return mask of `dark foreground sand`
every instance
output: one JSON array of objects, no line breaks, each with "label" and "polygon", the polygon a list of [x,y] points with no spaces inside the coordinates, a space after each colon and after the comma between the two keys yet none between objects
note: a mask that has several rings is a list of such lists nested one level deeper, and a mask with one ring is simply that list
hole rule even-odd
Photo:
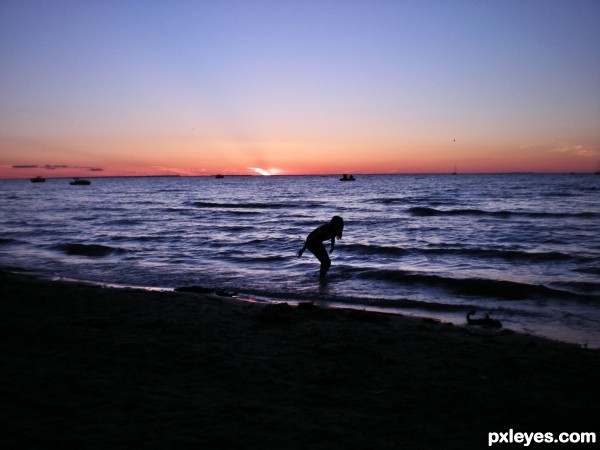
[{"label": "dark foreground sand", "polygon": [[156,293],[41,281],[29,276],[0,273],[1,448],[112,448],[387,449],[485,448],[489,431],[600,431],[600,352],[506,332],[493,336],[474,335],[464,328],[427,322],[417,319],[360,312],[246,304],[191,293]]}]

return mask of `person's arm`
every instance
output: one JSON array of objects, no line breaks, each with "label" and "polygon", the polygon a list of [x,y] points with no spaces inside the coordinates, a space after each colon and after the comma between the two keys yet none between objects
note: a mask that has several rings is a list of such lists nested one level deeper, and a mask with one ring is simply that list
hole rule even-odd
[{"label": "person's arm", "polygon": [[301,257],[306,248],[306,242],[303,247],[299,250],[297,256],[300,257]]},{"label": "person's arm", "polygon": [[331,238],[331,247],[329,253],[331,254],[333,251],[334,250],[335,236]]}]

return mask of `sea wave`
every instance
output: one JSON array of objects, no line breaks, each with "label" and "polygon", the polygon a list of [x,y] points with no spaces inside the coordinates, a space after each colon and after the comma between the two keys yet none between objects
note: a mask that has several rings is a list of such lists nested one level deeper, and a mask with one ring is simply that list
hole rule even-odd
[{"label": "sea wave", "polygon": [[420,217],[439,216],[451,216],[474,215],[480,216],[481,215],[486,215],[500,217],[507,217],[513,213],[506,211],[487,211],[476,209],[461,209],[443,210],[427,207],[413,207],[408,210],[412,215]]},{"label": "sea wave", "polygon": [[205,202],[199,201],[192,204],[198,208],[219,209],[286,209],[307,208],[321,206],[315,203],[311,204],[295,202],[294,203],[290,202],[269,203],[255,202],[229,203],[210,202]]},{"label": "sea wave", "polygon": [[590,259],[558,252],[530,252],[514,250],[475,248],[404,248],[389,246],[382,246],[362,244],[348,244],[343,247],[344,251],[356,252],[362,254],[366,254],[396,256],[420,254],[427,255],[452,256],[464,256],[484,258],[493,258],[509,260],[517,260],[534,262],[575,260],[580,261],[587,261]]},{"label": "sea wave", "polygon": [[575,272],[590,274],[600,275],[600,266],[593,266],[591,267],[586,267],[574,269]]},{"label": "sea wave", "polygon": [[536,285],[503,280],[499,280],[476,278],[456,278],[435,274],[428,274],[397,270],[385,269],[367,270],[361,270],[354,276],[364,279],[374,279],[405,284],[439,288],[451,291],[457,295],[472,296],[482,296],[508,300],[520,300],[536,298],[557,298],[577,300],[592,300],[593,297],[564,290],[551,288],[543,285]]},{"label": "sea wave", "polygon": [[110,226],[114,225],[119,226],[123,225],[126,226],[130,226],[141,225],[147,222],[140,220],[142,219],[116,219],[114,220],[110,220],[104,223],[104,225]]},{"label": "sea wave", "polygon": [[20,242],[18,240],[10,238],[0,238],[0,245],[7,245],[16,244]]},{"label": "sea wave", "polygon": [[[134,236],[128,235],[116,235],[110,237],[110,240],[116,242],[127,242],[131,244],[134,244],[138,242],[150,242],[154,243],[165,242],[172,242],[172,237],[165,235],[138,235]],[[119,249],[122,251],[126,251],[128,250]]]},{"label": "sea wave", "polygon": [[73,255],[93,257],[103,257],[112,254],[121,254],[127,252],[127,250],[120,248],[96,244],[66,243],[56,244],[50,247],[53,249],[59,250],[69,255]]},{"label": "sea wave", "polygon": [[436,199],[429,197],[381,197],[379,198],[375,198],[368,201],[370,203],[387,205],[402,204],[419,204],[425,202],[432,206],[446,206],[457,205],[456,201],[449,199],[439,198],[441,199]]},{"label": "sea wave", "polygon": [[378,198],[372,199],[368,201],[370,203],[387,205],[394,204],[401,204],[410,203],[410,200],[404,197],[385,197],[383,198]]},{"label": "sea wave", "polygon": [[399,247],[389,246],[383,246],[367,244],[345,244],[339,247],[341,251],[346,252],[357,253],[361,255],[393,256],[402,256],[410,253],[415,249],[408,249]]},{"label": "sea wave", "polygon": [[512,216],[519,216],[535,218],[563,218],[567,217],[590,218],[600,217],[600,213],[591,212],[565,213],[541,212],[529,212],[502,210],[500,211],[489,211],[477,209],[459,209],[443,210],[427,207],[413,207],[408,209],[408,212],[414,216],[420,217],[441,216],[488,216],[505,218]]},{"label": "sea wave", "polygon": [[589,282],[583,281],[571,281],[569,282],[563,282],[559,284],[564,285],[568,287],[583,293],[593,295],[598,295],[600,292],[600,283]]}]

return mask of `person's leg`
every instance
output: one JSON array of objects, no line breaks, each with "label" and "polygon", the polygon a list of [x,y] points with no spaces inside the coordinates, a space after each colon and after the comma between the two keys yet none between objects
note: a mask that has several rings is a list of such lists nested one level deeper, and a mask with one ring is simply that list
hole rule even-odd
[{"label": "person's leg", "polygon": [[331,265],[331,261],[327,252],[323,244],[312,246],[307,249],[319,260],[321,264],[320,271],[320,276],[323,277],[325,276]]},{"label": "person's leg", "polygon": [[331,265],[331,261],[328,255],[325,252],[326,259],[322,260],[321,259],[320,276],[322,278],[324,278],[329,269]]}]

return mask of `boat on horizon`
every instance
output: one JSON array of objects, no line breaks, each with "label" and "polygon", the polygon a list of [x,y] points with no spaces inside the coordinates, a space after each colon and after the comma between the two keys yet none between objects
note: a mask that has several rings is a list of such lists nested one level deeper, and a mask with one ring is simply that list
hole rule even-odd
[{"label": "boat on horizon", "polygon": [[344,174],[343,173],[342,178],[338,179],[341,181],[355,181],[355,179],[353,175]]},{"label": "boat on horizon", "polygon": [[90,185],[91,183],[91,181],[79,178],[74,178],[74,180],[70,182],[70,185]]},{"label": "boat on horizon", "polygon": [[40,176],[36,176],[38,177],[32,178],[29,180],[33,183],[37,183],[46,182],[46,179]]},{"label": "boat on horizon", "polygon": [[219,174],[215,175],[216,180],[217,179],[221,179],[224,178],[224,175],[220,174]]}]

